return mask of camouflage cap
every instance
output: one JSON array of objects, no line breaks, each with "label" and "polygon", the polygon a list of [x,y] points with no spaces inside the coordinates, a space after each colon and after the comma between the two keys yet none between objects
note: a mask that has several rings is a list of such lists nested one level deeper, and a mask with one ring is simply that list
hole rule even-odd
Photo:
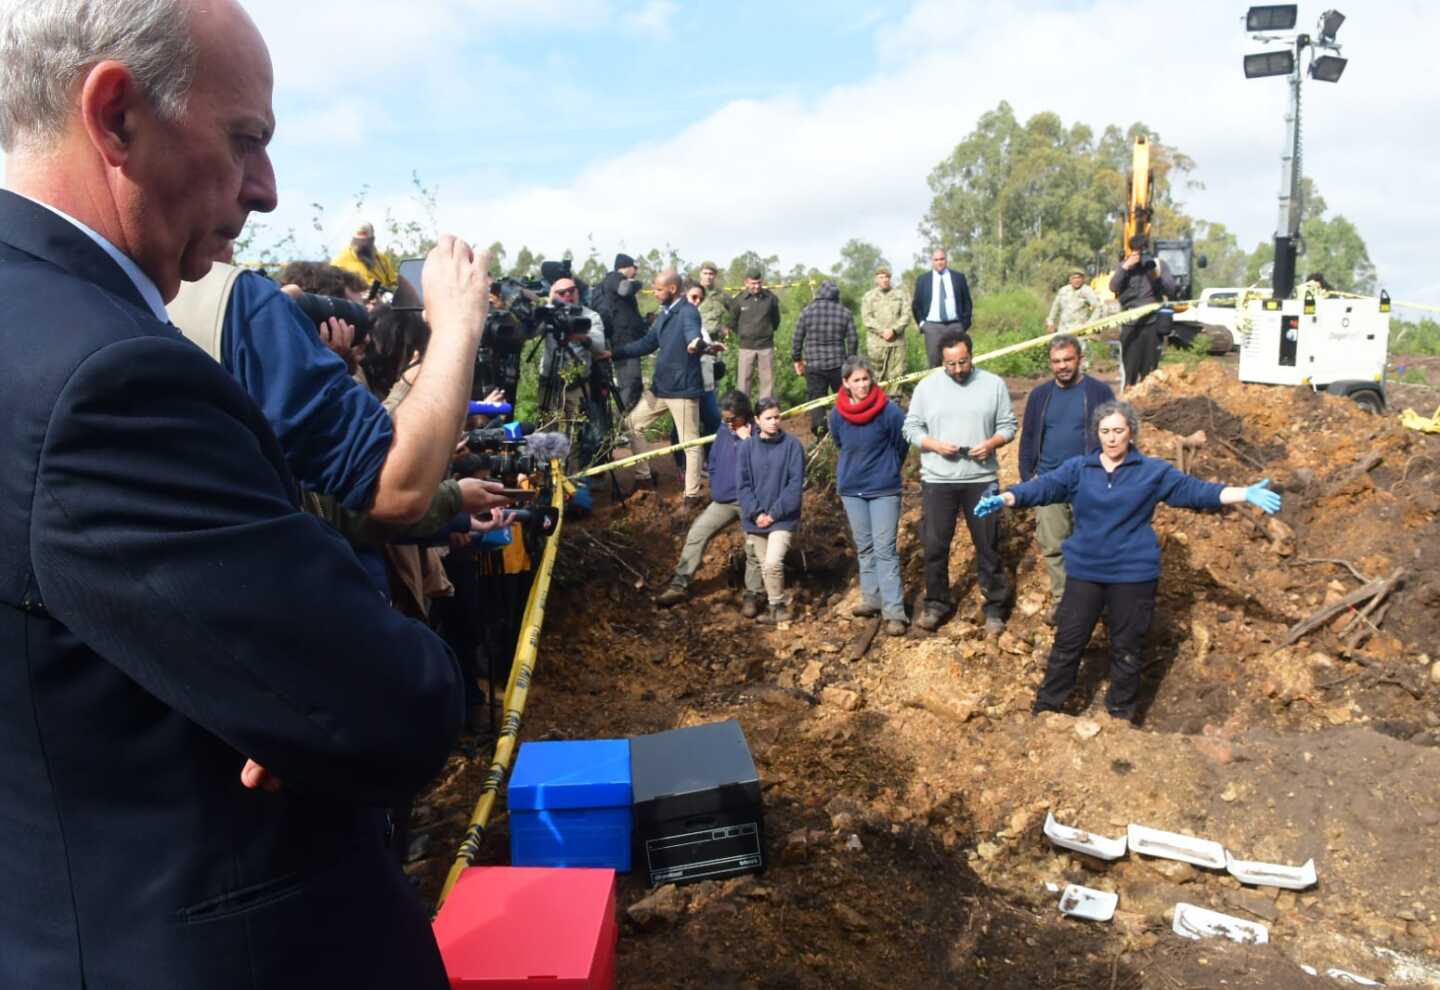
[{"label": "camouflage cap", "polygon": [[893,275],[890,266],[882,264],[876,268],[875,273],[877,275]]},{"label": "camouflage cap", "polygon": [[1087,276],[1085,270],[1078,268],[1071,268],[1068,273],[1069,276],[1074,276],[1078,275],[1083,278]]},{"label": "camouflage cap", "polygon": [[702,272],[708,270],[718,273],[719,269],[715,262],[707,260],[702,262],[698,270]]}]

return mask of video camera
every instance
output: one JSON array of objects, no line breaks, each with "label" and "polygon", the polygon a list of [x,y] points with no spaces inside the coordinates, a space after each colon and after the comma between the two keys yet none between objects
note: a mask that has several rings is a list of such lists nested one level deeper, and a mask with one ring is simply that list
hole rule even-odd
[{"label": "video camera", "polygon": [[[486,320],[476,358],[472,397],[478,399],[499,388],[513,401],[520,378],[523,344],[548,334],[560,345],[572,336],[589,332],[591,324],[582,307],[574,304],[549,304],[549,287],[562,278],[574,279],[584,295],[587,288],[573,273],[570,259],[543,261],[539,279],[501,278],[491,282],[492,304]],[[405,259],[400,266],[400,275],[422,293],[423,259]],[[423,294],[418,304],[423,308]]]},{"label": "video camera", "polygon": [[369,311],[365,306],[343,298],[305,293],[294,300],[306,317],[319,327],[332,317],[348,322],[354,327],[353,345],[358,346],[366,340],[371,328],[371,320]]}]

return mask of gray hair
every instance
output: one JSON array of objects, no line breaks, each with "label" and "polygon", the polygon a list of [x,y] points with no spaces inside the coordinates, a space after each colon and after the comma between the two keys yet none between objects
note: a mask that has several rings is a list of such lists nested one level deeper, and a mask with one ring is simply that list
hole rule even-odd
[{"label": "gray hair", "polygon": [[1069,348],[1073,348],[1078,356],[1083,354],[1083,346],[1077,337],[1067,334],[1058,334],[1050,339],[1047,353],[1052,354],[1058,350]]},{"label": "gray hair", "polygon": [[9,152],[21,146],[44,151],[64,133],[78,79],[92,66],[108,59],[125,64],[161,120],[175,121],[183,114],[197,65],[197,48],[192,37],[189,4],[184,0],[6,0],[0,8],[0,147]]},{"label": "gray hair", "polygon": [[871,364],[866,356],[858,354],[847,356],[841,368],[841,379],[844,383],[856,370],[863,370],[870,374],[873,381],[875,375]]},{"label": "gray hair", "polygon": [[1091,417],[1090,432],[1098,437],[1099,424],[1106,418],[1112,415],[1119,414],[1124,418],[1131,434],[1130,441],[1132,447],[1138,446],[1138,442],[1140,434],[1140,421],[1132,405],[1128,402],[1117,400],[1113,400],[1103,403],[1095,409]]}]

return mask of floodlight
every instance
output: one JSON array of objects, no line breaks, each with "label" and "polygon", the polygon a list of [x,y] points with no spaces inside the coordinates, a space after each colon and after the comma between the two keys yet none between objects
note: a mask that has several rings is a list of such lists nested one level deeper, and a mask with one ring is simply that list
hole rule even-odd
[{"label": "floodlight", "polygon": [[1246,78],[1256,78],[1287,75],[1294,71],[1295,63],[1294,51],[1286,50],[1257,53],[1244,56],[1244,70]]},{"label": "floodlight", "polygon": [[1296,25],[1298,4],[1281,4],[1250,7],[1246,15],[1246,31],[1257,32],[1292,29]]},{"label": "floodlight", "polygon": [[1319,30],[1321,41],[1325,43],[1333,43],[1336,35],[1346,18],[1342,13],[1332,9],[1323,13],[1320,19]]},{"label": "floodlight", "polygon": [[1343,73],[1347,64],[1347,59],[1336,56],[1326,55],[1315,58],[1311,63],[1309,69],[1310,76],[1318,81],[1337,82]]}]

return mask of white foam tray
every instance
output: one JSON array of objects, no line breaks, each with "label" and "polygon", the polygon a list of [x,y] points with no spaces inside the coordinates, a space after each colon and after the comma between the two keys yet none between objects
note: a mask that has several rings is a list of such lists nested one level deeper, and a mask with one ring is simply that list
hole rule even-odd
[{"label": "white foam tray", "polygon": [[1059,902],[1059,910],[1066,915],[1083,919],[1104,922],[1113,918],[1118,902],[1118,894],[1111,892],[1102,891],[1071,884],[1065,888]]},{"label": "white foam tray", "polygon": [[1056,820],[1051,813],[1047,813],[1047,817],[1044,827],[1044,833],[1055,845],[1075,851],[1079,851],[1103,860],[1114,860],[1124,856],[1128,842],[1124,836],[1114,839],[1098,835],[1079,828],[1063,825]]},{"label": "white foam tray", "polygon": [[1225,869],[1227,864],[1226,851],[1222,845],[1213,841],[1150,828],[1131,823],[1127,831],[1129,847],[1132,852],[1148,856],[1171,859],[1210,869]]},{"label": "white foam tray", "polygon": [[1194,940],[1207,938],[1222,937],[1241,944],[1268,944],[1268,930],[1266,926],[1182,902],[1175,906],[1172,929],[1177,935]]}]

